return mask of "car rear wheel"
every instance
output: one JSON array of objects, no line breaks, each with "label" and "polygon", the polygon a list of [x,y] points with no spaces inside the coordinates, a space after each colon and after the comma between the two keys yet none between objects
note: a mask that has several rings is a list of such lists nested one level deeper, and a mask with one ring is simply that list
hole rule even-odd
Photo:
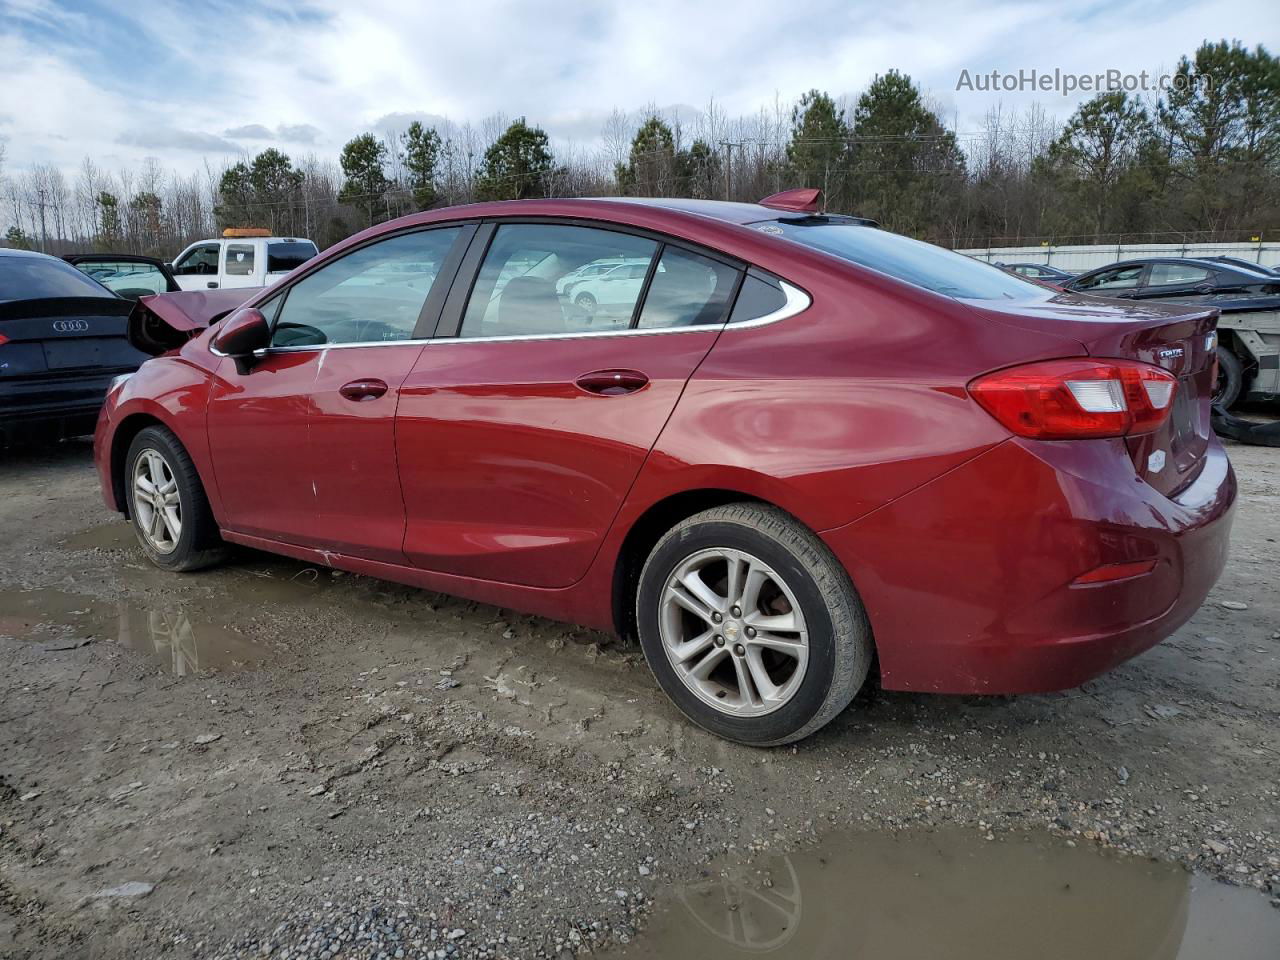
[{"label": "car rear wheel", "polygon": [[590,316],[594,315],[597,309],[598,305],[596,298],[591,293],[583,292],[576,297],[574,301],[577,306]]},{"label": "car rear wheel", "polygon": [[1222,346],[1216,347],[1218,371],[1213,398],[1213,403],[1227,409],[1233,406],[1239,398],[1243,384],[1243,365],[1237,356],[1230,350]]},{"label": "car rear wheel", "polygon": [[140,544],[152,562],[165,570],[190,571],[209,566],[222,560],[226,553],[199,477],[189,456],[175,436],[164,427],[147,427],[134,438],[126,459],[126,477],[129,515]]},{"label": "car rear wheel", "polygon": [[782,510],[758,504],[742,503],[707,510],[683,521],[661,538],[642,569],[637,596],[637,623],[646,660],[662,688],[693,722],[727,739],[760,747],[797,741],[822,727],[848,705],[864,682],[871,663],[873,644],[865,612],[844,569],[821,540]]}]

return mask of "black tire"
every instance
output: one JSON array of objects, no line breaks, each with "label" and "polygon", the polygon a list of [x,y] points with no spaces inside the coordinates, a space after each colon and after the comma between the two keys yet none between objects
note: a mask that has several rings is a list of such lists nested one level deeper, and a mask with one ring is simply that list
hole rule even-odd
[{"label": "black tire", "polygon": [[1220,345],[1216,348],[1218,367],[1218,376],[1213,397],[1213,403],[1227,409],[1231,408],[1238,400],[1243,387],[1243,366],[1239,358],[1228,348]]},{"label": "black tire", "polygon": [[[819,538],[784,511],[762,504],[738,503],[706,510],[679,523],[659,540],[642,569],[637,592],[637,626],[645,658],[662,689],[693,722],[719,736],[747,745],[772,746],[798,741],[824,726],[847,706],[865,682],[873,657],[873,640],[865,611],[844,568]],[[808,630],[808,664],[791,697],[773,711],[754,716],[735,716],[710,705],[684,683],[666,653],[660,629],[662,602],[669,579],[689,557],[718,548],[744,552],[757,557],[780,575],[797,600]]]},{"label": "black tire", "polygon": [[[140,544],[150,560],[160,568],[177,572],[195,571],[215,564],[226,558],[227,548],[221,539],[204,490],[196,469],[185,449],[171,431],[158,425],[141,430],[131,444],[126,458],[124,478],[129,517]],[[159,455],[175,481],[180,510],[181,530],[171,550],[158,549],[143,529],[138,506],[135,502],[136,493],[134,479],[139,460],[150,452]]]}]

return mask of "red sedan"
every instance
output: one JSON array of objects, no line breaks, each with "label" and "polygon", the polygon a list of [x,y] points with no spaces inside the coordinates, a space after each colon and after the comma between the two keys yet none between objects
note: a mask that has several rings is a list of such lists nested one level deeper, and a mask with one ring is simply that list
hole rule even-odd
[{"label": "red sedan", "polygon": [[[96,458],[107,505],[129,515],[151,560],[170,571],[206,567],[234,543],[637,637],[659,684],[693,721],[727,738],[758,745],[791,742],[820,728],[851,702],[875,661],[885,689],[966,693],[1045,691],[1075,686],[1164,639],[1196,611],[1224,567],[1236,484],[1227,456],[1210,429],[1216,311],[1061,294],[855,218],[819,214],[814,192],[795,191],[755,204],[683,200],[539,200],[435,210],[374,227],[332,248],[229,315],[145,364],[110,392],[96,432]],[[629,267],[594,271],[592,301],[573,299],[570,278],[595,263]]]}]

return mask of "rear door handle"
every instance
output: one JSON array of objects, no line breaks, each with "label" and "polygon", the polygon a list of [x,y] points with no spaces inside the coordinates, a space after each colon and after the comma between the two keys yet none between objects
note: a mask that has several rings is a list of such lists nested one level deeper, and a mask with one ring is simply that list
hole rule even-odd
[{"label": "rear door handle", "polygon": [[217,281],[208,281],[206,285],[208,289],[209,288],[218,288],[219,285]]},{"label": "rear door handle", "polygon": [[582,375],[575,381],[578,387],[589,393],[604,396],[612,396],[632,393],[643,389],[649,382],[649,378],[642,372],[629,369],[611,369],[595,371]]},{"label": "rear door handle", "polygon": [[376,399],[384,395],[388,389],[388,385],[383,381],[376,379],[363,379],[350,382],[339,388],[340,395],[349,400],[357,402],[362,402]]}]

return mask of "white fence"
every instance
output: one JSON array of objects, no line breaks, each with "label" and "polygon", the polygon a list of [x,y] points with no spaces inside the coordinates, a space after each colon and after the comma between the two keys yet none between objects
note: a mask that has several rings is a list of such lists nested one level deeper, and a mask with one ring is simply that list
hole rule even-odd
[{"label": "white fence", "polygon": [[1150,257],[1189,257],[1232,256],[1273,267],[1280,263],[1280,242],[1256,242],[1252,243],[1210,243],[1162,244],[1148,243],[1095,245],[996,247],[961,249],[957,252],[990,262],[1047,264],[1070,272],[1081,272],[1122,260]]}]

